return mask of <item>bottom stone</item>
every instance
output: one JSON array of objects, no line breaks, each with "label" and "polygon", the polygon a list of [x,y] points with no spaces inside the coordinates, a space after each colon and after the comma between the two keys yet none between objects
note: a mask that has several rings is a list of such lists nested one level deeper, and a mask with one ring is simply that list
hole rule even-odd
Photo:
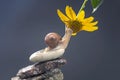
[{"label": "bottom stone", "polygon": [[21,69],[20,69],[16,75],[17,76],[10,79],[12,80],[63,80],[63,74],[59,68],[66,64],[67,60],[66,62],[66,59],[60,58],[56,59],[43,62],[39,62],[32,65],[28,65],[28,66]]},{"label": "bottom stone", "polygon": [[64,78],[63,74],[60,69],[56,68],[57,69],[53,69],[43,74],[33,77],[25,79],[21,79],[18,77],[14,77],[10,80],[63,80],[63,76]]}]

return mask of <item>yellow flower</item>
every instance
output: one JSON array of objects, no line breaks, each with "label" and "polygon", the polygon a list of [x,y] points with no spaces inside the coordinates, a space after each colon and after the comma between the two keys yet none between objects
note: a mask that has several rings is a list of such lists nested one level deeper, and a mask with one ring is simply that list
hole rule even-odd
[{"label": "yellow flower", "polygon": [[95,25],[99,22],[97,21],[93,22],[94,18],[95,17],[90,16],[92,17],[85,18],[85,11],[83,10],[78,13],[78,15],[76,15],[75,11],[71,8],[73,7],[67,6],[66,5],[65,13],[66,11],[66,15],[64,15],[58,8],[57,13],[58,15],[60,19],[61,19],[64,24],[65,22],[66,27],[71,28],[73,31],[73,35],[72,33],[73,36],[77,34],[79,32],[83,30],[85,31],[92,32],[98,29],[98,26]]}]

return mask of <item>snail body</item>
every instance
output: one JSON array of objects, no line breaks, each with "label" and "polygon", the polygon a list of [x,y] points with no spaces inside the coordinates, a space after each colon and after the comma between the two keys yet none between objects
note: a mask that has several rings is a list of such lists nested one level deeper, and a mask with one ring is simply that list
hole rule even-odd
[{"label": "snail body", "polygon": [[71,29],[66,27],[65,32],[65,34],[62,38],[59,34],[52,32],[53,33],[49,33],[46,35],[44,40],[47,46],[46,48],[38,51],[32,54],[29,58],[30,61],[33,62],[41,62],[54,59],[61,57],[64,53],[66,48],[67,48],[69,42],[72,34],[73,32]]},{"label": "snail body", "polygon": [[64,53],[65,51],[65,49],[61,49],[58,47],[54,48],[53,50],[47,51],[44,49],[38,51],[32,54],[29,59],[31,62],[41,62],[54,59],[61,57]]}]

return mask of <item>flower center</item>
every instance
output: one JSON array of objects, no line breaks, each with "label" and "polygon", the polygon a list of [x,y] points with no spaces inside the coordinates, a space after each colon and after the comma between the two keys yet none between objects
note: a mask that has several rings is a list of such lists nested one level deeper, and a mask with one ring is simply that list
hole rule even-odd
[{"label": "flower center", "polygon": [[78,21],[72,21],[70,25],[70,27],[73,31],[73,33],[76,33],[80,31],[82,27],[82,23],[81,23]]}]

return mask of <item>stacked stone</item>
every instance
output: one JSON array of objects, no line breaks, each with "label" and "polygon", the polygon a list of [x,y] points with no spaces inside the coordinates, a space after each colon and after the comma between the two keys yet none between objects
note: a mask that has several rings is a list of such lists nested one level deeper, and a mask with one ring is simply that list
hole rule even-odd
[{"label": "stacked stone", "polygon": [[27,66],[27,67],[20,69],[16,75],[17,76],[10,79],[12,80],[63,80],[63,74],[60,69],[60,67],[62,67],[65,63],[66,65],[66,59],[60,58],[57,58],[57,59],[41,62],[36,62],[35,64]]}]

